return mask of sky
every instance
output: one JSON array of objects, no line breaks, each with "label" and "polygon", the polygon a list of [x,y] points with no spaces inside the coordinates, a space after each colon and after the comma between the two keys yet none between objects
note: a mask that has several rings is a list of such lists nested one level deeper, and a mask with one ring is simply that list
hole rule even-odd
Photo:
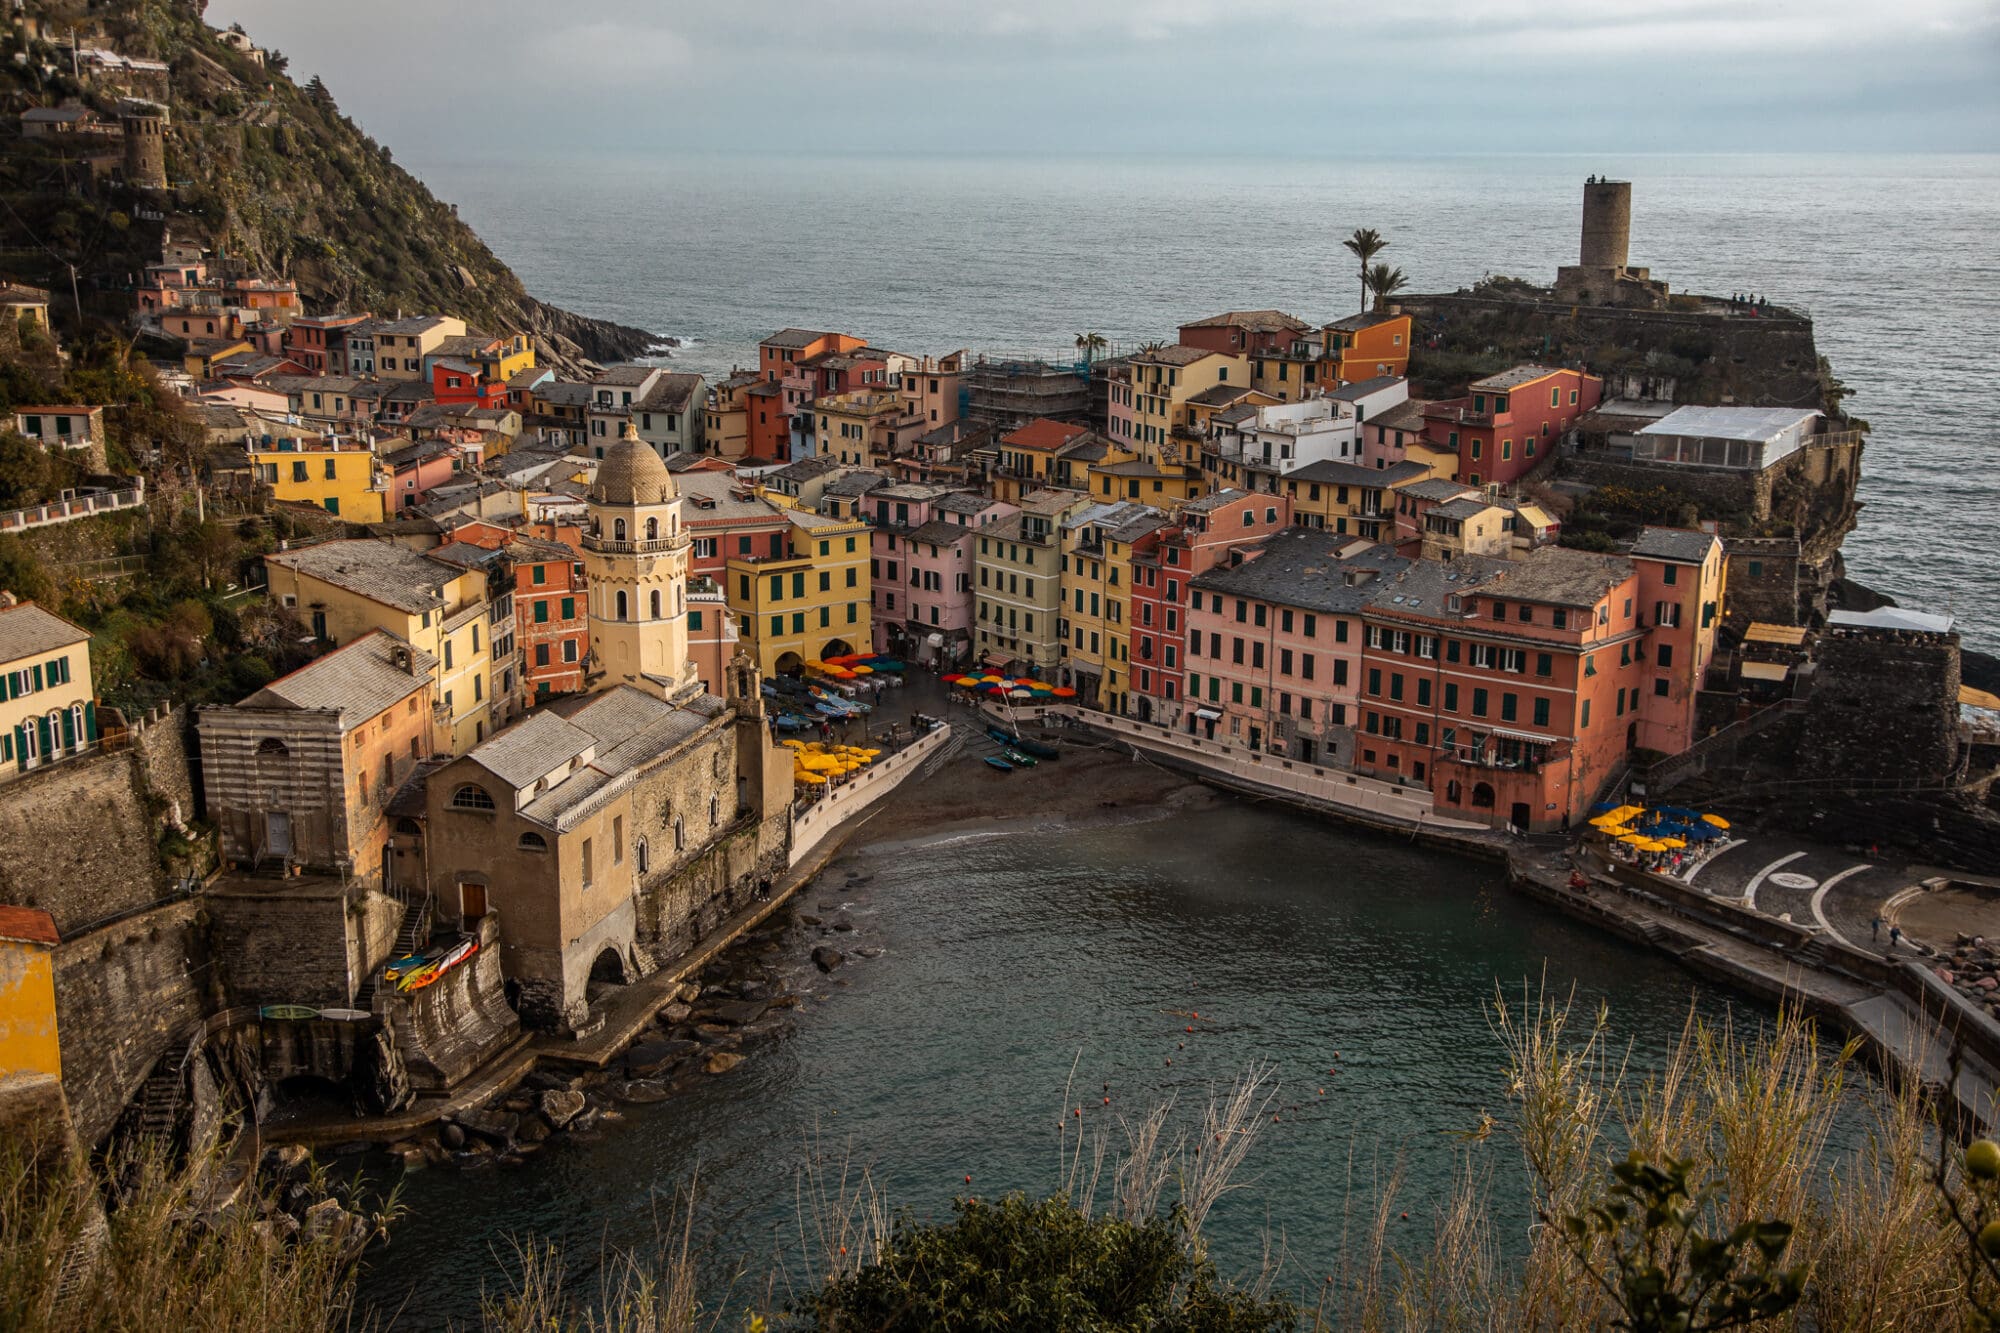
[{"label": "sky", "polygon": [[1992,151],[2000,137],[2000,2],[1984,0],[1404,0],[1368,6],[1317,0],[865,0],[497,0],[210,0],[209,23],[241,22],[259,44],[284,51],[299,82],[318,72],[344,111],[410,162],[686,151],[1183,152],[1275,155],[1521,152]]}]

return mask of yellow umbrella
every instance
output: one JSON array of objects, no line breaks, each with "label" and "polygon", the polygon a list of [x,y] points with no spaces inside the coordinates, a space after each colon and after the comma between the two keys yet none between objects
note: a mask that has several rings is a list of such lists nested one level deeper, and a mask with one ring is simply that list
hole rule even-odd
[{"label": "yellow umbrella", "polygon": [[1602,815],[1592,818],[1588,823],[1601,828],[1607,828],[1623,822],[1615,817],[1615,812],[1608,812]]},{"label": "yellow umbrella", "polygon": [[1645,813],[1645,808],[1628,804],[1620,807],[1610,813],[1622,822]]},{"label": "yellow umbrella", "polygon": [[1629,845],[1637,846],[1650,840],[1637,833],[1629,832],[1619,835],[1619,840]]},{"label": "yellow umbrella", "polygon": [[1719,829],[1726,830],[1731,827],[1729,821],[1722,817],[1711,813],[1702,815],[1703,821]]},{"label": "yellow umbrella", "polygon": [[1650,839],[1642,839],[1633,844],[1638,850],[1646,852],[1657,852],[1665,850],[1664,844]]},{"label": "yellow umbrella", "polygon": [[1637,836],[1631,828],[1621,825],[1612,825],[1601,830],[1608,836],[1619,838],[1630,836]]},{"label": "yellow umbrella", "polygon": [[824,785],[828,781],[825,776],[813,773],[795,773],[795,781],[815,785]]},{"label": "yellow umbrella", "polygon": [[1661,847],[1665,849],[1676,850],[1683,849],[1688,845],[1684,838],[1677,837],[1668,837],[1659,840]]}]

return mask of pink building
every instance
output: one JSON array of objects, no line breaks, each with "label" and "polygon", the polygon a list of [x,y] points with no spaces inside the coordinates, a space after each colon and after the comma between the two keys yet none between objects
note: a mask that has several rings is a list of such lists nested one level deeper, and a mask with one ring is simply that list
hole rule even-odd
[{"label": "pink building", "polygon": [[860,500],[860,514],[873,525],[871,570],[875,648],[916,661],[955,665],[970,656],[974,622],[974,537],[979,530],[1019,514],[1015,505],[944,487],[905,484],[874,488]]},{"label": "pink building", "polygon": [[1726,565],[1720,540],[1710,533],[1692,530],[1647,527],[1629,553],[1639,581],[1639,617],[1649,631],[1643,650],[1647,679],[1640,692],[1638,725],[1633,741],[1638,748],[1672,756],[1694,743],[1698,696],[1714,656],[1724,598]]},{"label": "pink building", "polygon": [[1193,581],[1186,662],[1187,730],[1204,737],[1226,739],[1307,763],[1345,767],[1352,761],[1363,640],[1362,616],[1379,580],[1395,576],[1412,563],[1387,547],[1314,529],[1292,528],[1245,552],[1241,563],[1217,568]]},{"label": "pink building", "polygon": [[450,482],[458,472],[460,449],[449,442],[433,439],[414,443],[383,456],[382,463],[392,474],[389,503],[392,518],[395,512],[414,507],[428,499],[432,490]]},{"label": "pink building", "polygon": [[1177,727],[1186,708],[1185,653],[1187,648],[1189,594],[1193,580],[1231,559],[1234,552],[1270,538],[1290,524],[1290,499],[1226,488],[1183,505],[1172,523],[1135,541],[1132,552],[1129,637],[1131,706],[1139,719]]}]

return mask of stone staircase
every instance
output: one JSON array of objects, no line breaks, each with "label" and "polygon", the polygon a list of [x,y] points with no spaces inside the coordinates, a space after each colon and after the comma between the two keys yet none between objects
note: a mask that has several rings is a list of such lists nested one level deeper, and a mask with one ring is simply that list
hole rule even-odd
[{"label": "stone staircase", "polygon": [[137,1132],[146,1137],[170,1141],[177,1130],[183,1106],[186,1100],[185,1073],[192,1046],[192,1040],[184,1037],[166,1049],[134,1099]]},{"label": "stone staircase", "polygon": [[945,745],[936,750],[918,769],[917,777],[927,779],[935,775],[941,768],[965,749],[965,732],[954,727],[952,735]]},{"label": "stone staircase", "polygon": [[[400,958],[417,952],[429,944],[431,933],[431,919],[432,897],[427,893],[420,899],[413,900],[408,904],[391,953],[391,958]],[[380,979],[380,971],[376,970],[368,975],[356,990],[353,1003],[354,1008],[372,1012],[373,1001]]]}]

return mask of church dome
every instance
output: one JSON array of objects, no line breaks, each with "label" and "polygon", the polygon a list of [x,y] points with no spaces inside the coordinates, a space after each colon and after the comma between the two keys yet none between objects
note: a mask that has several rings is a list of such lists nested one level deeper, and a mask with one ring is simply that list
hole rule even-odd
[{"label": "church dome", "polygon": [[651,446],[640,440],[628,420],[619,439],[608,448],[599,464],[588,498],[592,504],[619,506],[644,506],[671,502],[677,498],[677,487],[665,464]]}]

